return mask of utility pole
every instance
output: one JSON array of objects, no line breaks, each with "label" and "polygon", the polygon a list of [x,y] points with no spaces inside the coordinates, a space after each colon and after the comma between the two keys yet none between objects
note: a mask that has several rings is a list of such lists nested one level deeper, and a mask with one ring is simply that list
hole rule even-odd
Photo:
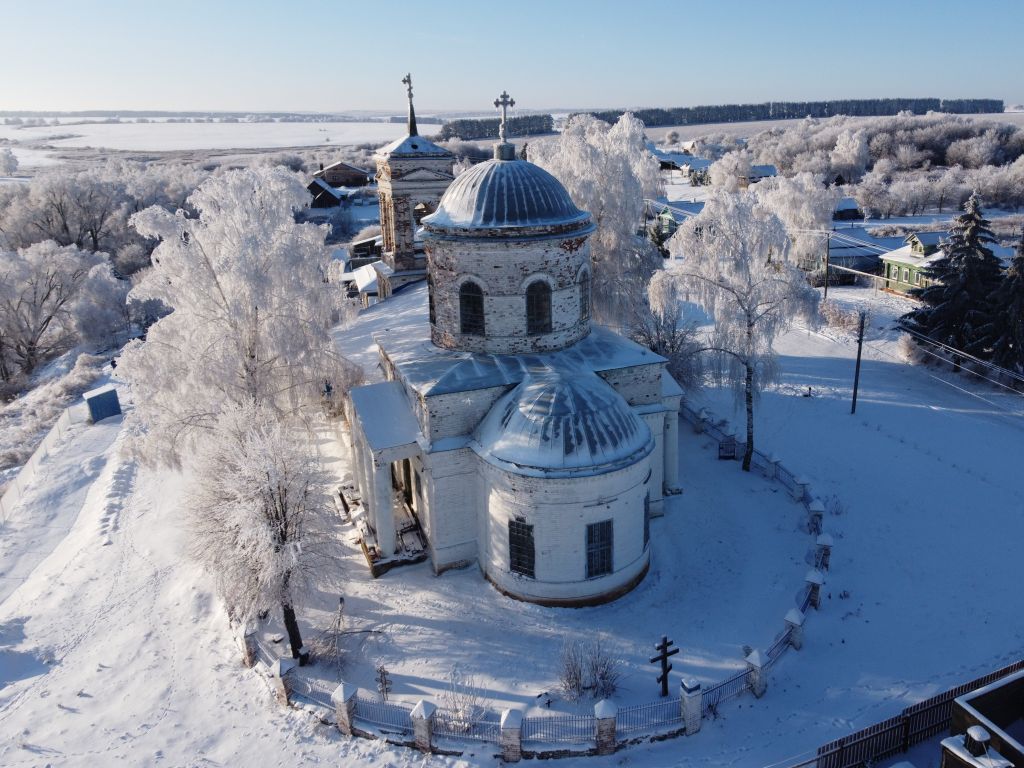
[{"label": "utility pole", "polygon": [[830,233],[828,233],[826,239],[826,247],[824,257],[825,270],[824,289],[824,300],[827,300],[828,295],[829,275],[829,265]]},{"label": "utility pole", "polygon": [[859,314],[859,322],[858,341],[852,401],[851,414],[855,414],[856,410],[861,365],[862,347],[863,343],[866,312],[862,310]]}]

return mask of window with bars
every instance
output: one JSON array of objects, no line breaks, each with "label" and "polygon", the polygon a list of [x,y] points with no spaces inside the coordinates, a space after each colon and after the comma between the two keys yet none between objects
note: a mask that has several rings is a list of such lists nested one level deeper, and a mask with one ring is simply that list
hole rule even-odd
[{"label": "window with bars", "polygon": [[520,519],[508,521],[509,547],[510,571],[531,578],[535,578],[535,553],[533,531],[533,526]]},{"label": "window with bars", "polygon": [[460,300],[460,328],[462,334],[484,335],[485,329],[483,289],[476,283],[468,280],[461,285],[459,294]]},{"label": "window with bars", "polygon": [[589,320],[591,309],[591,283],[589,273],[584,272],[581,276],[579,288],[580,308],[580,314],[581,320]]},{"label": "window with bars", "polygon": [[546,282],[539,280],[529,284],[526,294],[527,330],[529,335],[547,334],[551,332],[551,288]]},{"label": "window with bars", "polygon": [[608,520],[587,525],[586,531],[587,547],[587,572],[586,577],[590,579],[609,574],[613,571],[612,549],[613,545],[613,520]]}]

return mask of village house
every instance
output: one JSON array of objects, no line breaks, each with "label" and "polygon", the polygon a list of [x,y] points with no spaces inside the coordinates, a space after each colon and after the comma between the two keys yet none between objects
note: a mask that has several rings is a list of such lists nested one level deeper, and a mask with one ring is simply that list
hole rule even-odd
[{"label": "village house", "polygon": [[370,172],[347,163],[339,161],[325,167],[321,162],[319,170],[314,173],[314,179],[319,179],[332,187],[362,187],[370,183]]},{"label": "village house", "polygon": [[836,221],[861,220],[865,218],[863,212],[861,211],[857,202],[854,197],[844,197],[839,200],[834,209],[832,219]]},{"label": "village house", "polygon": [[884,280],[883,287],[887,290],[905,294],[915,288],[927,287],[932,282],[924,275],[924,270],[942,256],[939,246],[941,241],[947,236],[947,232],[922,232],[909,235],[904,240],[904,246],[881,256]]}]

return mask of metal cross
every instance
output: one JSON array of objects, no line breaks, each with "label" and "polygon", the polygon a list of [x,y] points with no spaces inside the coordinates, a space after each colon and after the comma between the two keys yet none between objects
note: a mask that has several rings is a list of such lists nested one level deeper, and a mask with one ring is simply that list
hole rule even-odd
[{"label": "metal cross", "polygon": [[494,101],[495,108],[500,108],[502,113],[499,129],[499,140],[502,144],[506,142],[507,107],[515,107],[515,101],[511,98],[507,92],[503,90],[499,98]]},{"label": "metal cross", "polygon": [[680,648],[672,648],[674,642],[663,635],[661,641],[655,645],[655,650],[660,653],[650,659],[650,664],[660,663],[661,673],[657,678],[657,682],[661,685],[661,696],[664,697],[668,696],[669,673],[672,669],[672,665],[668,661],[669,657],[679,653]]},{"label": "metal cross", "polygon": [[407,73],[407,75],[403,78],[401,82],[407,86],[407,92],[409,100],[411,101],[413,96],[411,73]]}]

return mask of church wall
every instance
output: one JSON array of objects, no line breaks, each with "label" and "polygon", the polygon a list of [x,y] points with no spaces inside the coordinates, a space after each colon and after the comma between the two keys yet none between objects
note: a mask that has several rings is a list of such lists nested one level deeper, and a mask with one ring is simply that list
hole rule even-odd
[{"label": "church wall", "polygon": [[650,430],[655,442],[655,447],[650,456],[650,462],[651,476],[648,484],[651,503],[651,511],[654,516],[661,516],[663,512],[664,449],[665,413],[660,410],[656,412],[643,414],[639,414]]},{"label": "church wall", "polygon": [[661,375],[663,367],[661,363],[652,363],[643,365],[595,372],[610,385],[632,406],[655,404],[661,402]]},{"label": "church wall", "polygon": [[[432,209],[436,208],[443,194],[454,178],[452,174],[453,157],[387,156],[378,156],[376,175],[384,249],[383,260],[396,271],[404,271],[422,269],[424,265],[416,260],[415,232],[418,227],[414,219],[413,210],[418,203],[425,203]],[[426,171],[438,178],[404,178],[418,171]]]},{"label": "church wall", "polygon": [[424,461],[429,510],[422,520],[430,543],[432,561],[435,572],[467,564],[477,559],[478,548],[477,541],[478,476],[476,469],[477,457],[469,448],[427,454]]},{"label": "church wall", "polygon": [[[590,260],[589,248],[583,238],[555,238],[524,240],[449,240],[430,238],[427,243],[428,263],[433,279],[434,323],[431,334],[434,343],[442,347],[510,354],[560,349],[575,343],[589,333],[589,318],[580,317],[579,289],[576,282],[581,270]],[[534,279],[544,279],[552,287],[551,334],[528,335],[526,317],[526,287]],[[484,291],[485,336],[463,335],[460,328],[459,289],[466,279],[477,282]]]},{"label": "church wall", "polygon": [[423,434],[428,435],[431,442],[447,437],[470,435],[487,414],[493,405],[510,387],[502,386],[425,397],[425,409],[426,423],[421,424]]},{"label": "church wall", "polygon": [[[643,542],[644,498],[649,488],[649,461],[645,458],[630,467],[601,475],[578,478],[540,478],[517,475],[480,460],[481,487],[485,505],[480,565],[485,574],[501,591],[524,599],[560,603],[599,601],[604,596],[611,597],[631,586],[647,567],[650,555]],[[593,579],[586,579],[586,525],[613,519],[613,574]],[[510,572],[508,522],[518,517],[533,525],[536,563],[534,579]]]}]

